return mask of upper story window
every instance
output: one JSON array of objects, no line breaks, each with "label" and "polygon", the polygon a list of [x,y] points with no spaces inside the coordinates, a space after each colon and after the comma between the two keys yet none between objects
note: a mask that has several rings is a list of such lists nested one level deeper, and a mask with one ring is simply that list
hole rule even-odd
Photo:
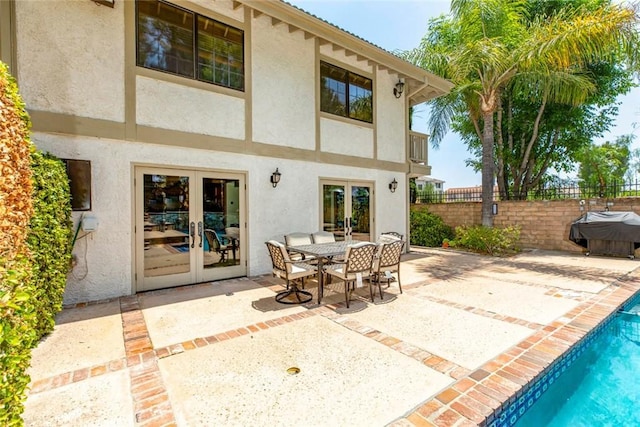
[{"label": "upper story window", "polygon": [[320,67],[321,73],[321,111],[371,123],[373,122],[372,81],[373,80],[321,61]]},{"label": "upper story window", "polygon": [[143,67],[162,71],[239,90],[244,90],[244,35],[243,31],[187,10],[160,1],[150,0],[136,1],[137,37],[137,65]]}]

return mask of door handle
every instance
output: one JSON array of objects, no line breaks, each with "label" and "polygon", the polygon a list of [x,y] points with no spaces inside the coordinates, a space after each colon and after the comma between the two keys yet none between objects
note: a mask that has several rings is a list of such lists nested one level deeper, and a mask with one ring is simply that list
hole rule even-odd
[{"label": "door handle", "polygon": [[199,247],[202,247],[203,245],[203,224],[200,220],[200,222],[198,222],[198,235],[200,238]]},{"label": "door handle", "polygon": [[190,224],[190,235],[192,239],[191,248],[194,248],[195,246],[195,222],[192,221]]}]

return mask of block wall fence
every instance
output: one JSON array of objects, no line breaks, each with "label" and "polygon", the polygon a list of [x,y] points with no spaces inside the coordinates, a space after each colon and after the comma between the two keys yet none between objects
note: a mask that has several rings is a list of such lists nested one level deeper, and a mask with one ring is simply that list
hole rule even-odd
[{"label": "block wall fence", "polygon": [[[566,200],[542,201],[498,201],[498,213],[494,218],[494,227],[521,226],[521,248],[529,248],[575,252],[583,252],[583,248],[568,239],[571,223],[588,211],[604,211],[608,205],[610,211],[632,211],[640,214],[640,197],[631,197],[614,199],[586,199],[582,210],[578,199]],[[419,211],[425,210],[442,217],[445,223],[453,227],[464,225],[481,225],[481,202],[459,202],[438,204],[413,204],[410,209]]]}]

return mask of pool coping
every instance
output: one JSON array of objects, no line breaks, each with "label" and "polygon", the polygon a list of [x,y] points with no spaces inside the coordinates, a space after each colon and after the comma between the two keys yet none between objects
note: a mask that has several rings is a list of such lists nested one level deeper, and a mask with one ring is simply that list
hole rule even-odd
[{"label": "pool coping", "polygon": [[477,426],[500,427],[509,424],[515,414],[518,418],[525,412],[520,410],[532,405],[537,391],[543,387],[544,381],[552,381],[562,372],[562,361],[575,359],[595,337],[613,318],[617,311],[634,298],[640,296],[640,269],[636,269],[610,282],[608,287],[577,306],[562,317],[547,325],[513,347],[454,383],[415,409],[404,418],[390,424],[396,427],[411,425],[418,426]]}]

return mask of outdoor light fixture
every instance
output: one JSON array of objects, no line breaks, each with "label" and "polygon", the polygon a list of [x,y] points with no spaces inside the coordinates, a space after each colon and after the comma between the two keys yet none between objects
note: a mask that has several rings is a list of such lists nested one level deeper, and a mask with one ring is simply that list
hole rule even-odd
[{"label": "outdoor light fixture", "polygon": [[492,206],[492,215],[497,215],[498,213],[498,205],[497,203],[493,203]]},{"label": "outdoor light fixture", "polygon": [[396,98],[400,98],[403,92],[404,86],[404,84],[400,79],[395,85],[393,92]]},{"label": "outdoor light fixture", "polygon": [[398,183],[394,177],[393,182],[389,183],[389,189],[393,194],[396,190],[398,185]]},{"label": "outdoor light fixture", "polygon": [[109,7],[114,8],[115,2],[115,0],[91,0],[94,1],[96,4],[100,5],[104,5]]},{"label": "outdoor light fixture", "polygon": [[279,171],[277,167],[276,170],[276,171],[271,174],[270,180],[272,184],[273,188],[275,188],[278,184],[279,182],[281,177],[281,173]]}]

